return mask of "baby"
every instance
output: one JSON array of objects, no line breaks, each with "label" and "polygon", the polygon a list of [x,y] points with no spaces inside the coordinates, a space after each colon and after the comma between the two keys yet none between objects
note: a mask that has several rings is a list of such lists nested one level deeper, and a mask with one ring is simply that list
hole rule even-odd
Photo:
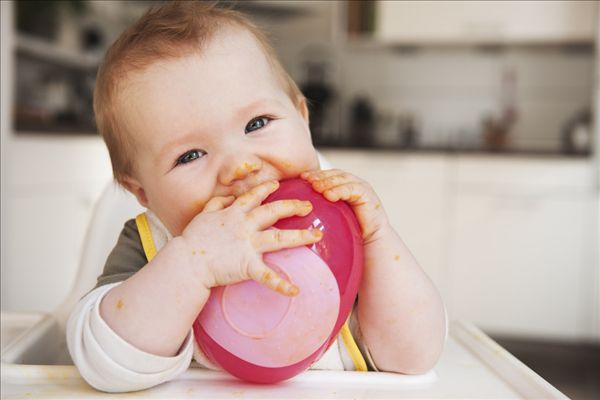
[{"label": "baby", "polygon": [[[446,318],[441,297],[390,224],[376,193],[366,182],[342,170],[320,170],[318,158],[311,141],[306,100],[280,64],[263,34],[239,13],[202,2],[172,2],[150,10],[112,45],[98,74],[94,103],[97,124],[110,153],[115,179],[147,209],[146,218],[127,222],[95,288],[79,301],[68,322],[67,336],[70,353],[82,376],[97,389],[110,392],[140,390],[170,380],[189,367],[192,357],[205,368],[216,368],[195,345],[191,326],[207,301],[211,288],[252,279],[284,295],[293,297],[300,290],[263,264],[262,253],[315,243],[322,238],[319,230],[272,230],[268,228],[282,218],[309,214],[312,204],[298,200],[282,200],[261,206],[261,202],[278,187],[279,180],[300,176],[331,201],[345,200],[353,208],[361,228],[364,241],[365,267],[356,305],[351,316],[351,331],[370,369],[410,374],[422,373],[432,368],[441,354],[446,332]],[[337,342],[312,368],[358,369]],[[146,245],[150,234],[152,245]]]}]

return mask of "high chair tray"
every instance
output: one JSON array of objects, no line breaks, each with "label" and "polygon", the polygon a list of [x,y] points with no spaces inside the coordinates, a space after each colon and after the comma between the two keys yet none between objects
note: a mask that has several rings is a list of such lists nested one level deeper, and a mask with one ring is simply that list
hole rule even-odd
[{"label": "high chair tray", "polygon": [[[3,399],[31,398],[36,399],[137,398],[184,399],[194,398],[209,399],[282,399],[365,399],[440,398],[514,399],[523,398],[567,399],[564,395],[493,341],[480,330],[467,322],[453,322],[443,355],[433,371],[423,375],[413,376],[375,372],[307,371],[288,381],[273,385],[257,385],[241,382],[224,373],[194,368],[189,369],[175,380],[147,390],[125,394],[113,394],[98,392],[87,385],[73,365],[61,365],[69,362],[68,355],[62,354],[65,350],[63,333],[51,316],[44,316],[32,327],[14,340],[2,338],[10,343],[2,349],[1,387]],[[7,320],[3,315],[3,335]]]}]

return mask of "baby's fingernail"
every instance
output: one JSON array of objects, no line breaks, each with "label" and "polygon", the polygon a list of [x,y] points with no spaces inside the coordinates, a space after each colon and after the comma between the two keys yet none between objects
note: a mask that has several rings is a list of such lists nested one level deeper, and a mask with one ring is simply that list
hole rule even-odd
[{"label": "baby's fingernail", "polygon": [[295,296],[299,293],[299,289],[297,286],[290,283],[282,279],[281,279],[276,286],[275,289],[277,292],[287,296]]},{"label": "baby's fingernail", "polygon": [[287,288],[286,295],[291,296],[295,296],[299,294],[300,290],[298,286],[291,284],[289,284]]},{"label": "baby's fingernail", "polygon": [[312,204],[309,203],[311,202],[303,202],[299,211],[299,214],[297,215],[304,216],[305,216],[309,214],[312,210],[313,209]]}]

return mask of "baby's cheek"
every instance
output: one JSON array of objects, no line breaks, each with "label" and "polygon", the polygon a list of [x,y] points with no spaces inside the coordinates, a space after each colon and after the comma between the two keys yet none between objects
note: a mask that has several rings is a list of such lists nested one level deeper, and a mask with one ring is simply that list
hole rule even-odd
[{"label": "baby's cheek", "polygon": [[309,134],[297,128],[296,130],[287,132],[281,135],[277,141],[272,143],[271,152],[271,160],[274,161],[274,165],[282,174],[286,178],[296,177],[301,173],[307,170],[317,169],[319,165],[316,151],[312,145]]},{"label": "baby's cheek", "polygon": [[317,169],[319,168],[319,163],[316,151],[311,145],[305,145],[304,148],[300,147],[297,147],[297,152],[286,160],[288,165],[290,174],[296,176],[305,171]]},{"label": "baby's cheek", "polygon": [[168,227],[171,233],[175,236],[180,235],[184,231],[187,226],[194,218],[197,215],[202,211],[207,201],[201,200],[196,200],[190,202],[189,206],[174,215],[174,219],[172,222],[171,227]]}]

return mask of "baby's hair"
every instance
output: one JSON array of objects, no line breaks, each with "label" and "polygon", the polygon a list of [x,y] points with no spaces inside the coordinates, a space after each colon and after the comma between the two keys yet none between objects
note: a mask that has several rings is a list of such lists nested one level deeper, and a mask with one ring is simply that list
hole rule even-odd
[{"label": "baby's hair", "polygon": [[128,133],[119,115],[117,96],[129,73],[142,70],[158,60],[183,57],[192,53],[201,51],[219,29],[225,26],[235,26],[249,31],[257,40],[286,93],[298,108],[304,98],[294,81],[283,68],[267,38],[249,19],[239,12],[222,6],[216,1],[170,1],[150,9],[136,22],[121,34],[117,40],[108,49],[103,62],[98,71],[94,95],[94,110],[97,127],[107,146],[111,160],[114,178],[117,182],[122,183],[125,177],[134,175],[135,139]]}]

